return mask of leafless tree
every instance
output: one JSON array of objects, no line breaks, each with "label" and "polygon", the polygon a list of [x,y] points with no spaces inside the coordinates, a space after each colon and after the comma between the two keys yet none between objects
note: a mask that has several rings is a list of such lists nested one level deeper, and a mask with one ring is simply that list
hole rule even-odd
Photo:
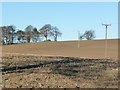
[{"label": "leafless tree", "polygon": [[20,43],[23,43],[23,41],[25,37],[25,32],[21,30],[18,30],[17,33],[17,38]]},{"label": "leafless tree", "polygon": [[4,26],[0,27],[3,29],[1,29],[2,31],[2,35],[3,41],[2,39],[3,43],[8,44],[13,44],[14,40],[13,42],[14,38],[14,36],[16,28],[15,26],[11,25],[9,26]]},{"label": "leafless tree", "polygon": [[48,36],[50,36],[52,33],[52,28],[51,24],[46,24],[38,31],[40,31],[40,35],[41,33],[46,39],[47,42]]},{"label": "leafless tree", "polygon": [[40,34],[38,30],[36,29],[38,28],[34,28],[32,32],[33,36],[32,34],[32,40],[33,42],[37,42],[39,39]]},{"label": "leafless tree", "polygon": [[80,34],[79,39],[81,40],[85,38],[84,34]]},{"label": "leafless tree", "polygon": [[85,31],[84,36],[87,40],[93,40],[95,37],[95,32],[92,30],[87,30],[89,31]]},{"label": "leafless tree", "polygon": [[30,43],[32,35],[32,33],[33,29],[34,29],[32,25],[28,25],[25,29],[26,38],[28,43]]},{"label": "leafless tree", "polygon": [[13,39],[14,41],[14,36],[16,28],[14,25],[10,25],[9,27],[8,25],[9,37],[9,44],[13,44],[14,43]]},{"label": "leafless tree", "polygon": [[52,27],[52,36],[54,37],[54,41],[57,41],[57,38],[61,36],[62,34],[56,26],[54,27]]}]

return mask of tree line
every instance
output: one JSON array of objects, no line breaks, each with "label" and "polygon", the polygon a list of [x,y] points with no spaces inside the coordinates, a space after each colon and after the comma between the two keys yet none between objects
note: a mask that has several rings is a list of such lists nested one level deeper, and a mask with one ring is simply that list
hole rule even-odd
[{"label": "tree line", "polygon": [[[18,31],[14,25],[6,26],[4,26],[0,27],[0,29],[1,33],[0,31],[1,36],[0,38],[1,44],[5,45],[5,44],[9,45],[7,44],[13,44],[15,43],[15,39],[17,39],[17,43],[26,43],[35,42],[39,42],[42,36],[43,37],[46,39],[43,41],[52,41],[47,37],[53,37],[54,41],[57,41],[57,38],[61,36],[62,34],[59,29],[55,26],[53,26],[50,24],[46,24],[39,29],[36,29],[38,28],[31,26],[33,25],[29,25],[23,30],[18,29]],[[92,30],[87,30],[83,33],[85,34],[80,34],[79,39],[82,40],[82,39],[91,40],[95,38],[95,32]]]},{"label": "tree line", "polygon": [[57,38],[62,35],[62,34],[56,26],[52,26],[51,24],[45,24],[42,28],[38,29],[37,28],[32,26],[33,25],[29,25],[24,29],[26,30],[16,30],[16,27],[13,25],[8,26],[4,26],[0,27],[2,37],[0,37],[0,40],[2,44],[13,44],[15,42],[14,39],[17,38],[18,43],[26,43],[35,42],[39,42],[40,37],[45,37],[45,41],[51,41],[51,40],[47,38],[49,37],[53,37],[55,42],[56,40],[57,42]]}]

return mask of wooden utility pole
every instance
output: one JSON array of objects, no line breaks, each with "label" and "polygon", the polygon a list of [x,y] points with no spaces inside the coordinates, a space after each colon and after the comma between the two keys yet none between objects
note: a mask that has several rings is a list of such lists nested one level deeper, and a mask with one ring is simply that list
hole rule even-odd
[{"label": "wooden utility pole", "polygon": [[80,32],[78,30],[78,49],[80,46]]},{"label": "wooden utility pole", "polygon": [[105,26],[106,30],[105,37],[105,59],[107,59],[107,32],[108,26],[111,26],[111,24],[103,24],[101,25]]}]

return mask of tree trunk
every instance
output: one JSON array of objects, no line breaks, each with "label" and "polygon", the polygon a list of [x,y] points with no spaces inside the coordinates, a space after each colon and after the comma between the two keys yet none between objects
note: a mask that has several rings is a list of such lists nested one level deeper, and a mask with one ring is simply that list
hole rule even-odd
[{"label": "tree trunk", "polygon": [[30,36],[27,37],[27,42],[30,43]]},{"label": "tree trunk", "polygon": [[47,36],[45,36],[46,40],[47,42]]},{"label": "tree trunk", "polygon": [[57,41],[57,35],[55,35],[55,41]]}]

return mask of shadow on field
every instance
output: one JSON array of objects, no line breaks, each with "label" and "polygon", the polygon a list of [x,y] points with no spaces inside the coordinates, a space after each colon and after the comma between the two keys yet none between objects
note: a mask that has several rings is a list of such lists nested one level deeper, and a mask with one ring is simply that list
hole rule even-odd
[{"label": "shadow on field", "polygon": [[52,73],[57,74],[61,74],[67,76],[72,76],[79,77],[81,76],[87,79],[87,78],[91,79],[89,78],[94,76],[98,75],[97,76],[101,74],[101,72],[107,69],[108,68],[117,68],[117,63],[112,61],[112,60],[95,59],[85,59],[65,57],[66,58],[62,58],[62,60],[50,61],[52,60],[48,61],[42,61],[37,63],[39,64],[34,64],[30,63],[29,65],[24,65],[14,66],[16,65],[12,66],[7,66],[3,67],[1,71],[7,73],[15,73],[16,71],[20,73],[24,72],[24,70],[28,70],[36,68],[43,68],[47,67],[51,69],[52,71]]},{"label": "shadow on field", "polygon": [[54,63],[51,69],[52,69],[53,73],[61,74],[67,76],[83,77],[85,79],[91,79],[93,77],[102,75],[101,74],[101,72],[111,68],[117,68],[117,63],[113,62],[112,62],[109,60],[102,60],[98,59],[100,60],[92,59],[77,59],[71,58],[73,59],[64,60],[60,62]]}]

